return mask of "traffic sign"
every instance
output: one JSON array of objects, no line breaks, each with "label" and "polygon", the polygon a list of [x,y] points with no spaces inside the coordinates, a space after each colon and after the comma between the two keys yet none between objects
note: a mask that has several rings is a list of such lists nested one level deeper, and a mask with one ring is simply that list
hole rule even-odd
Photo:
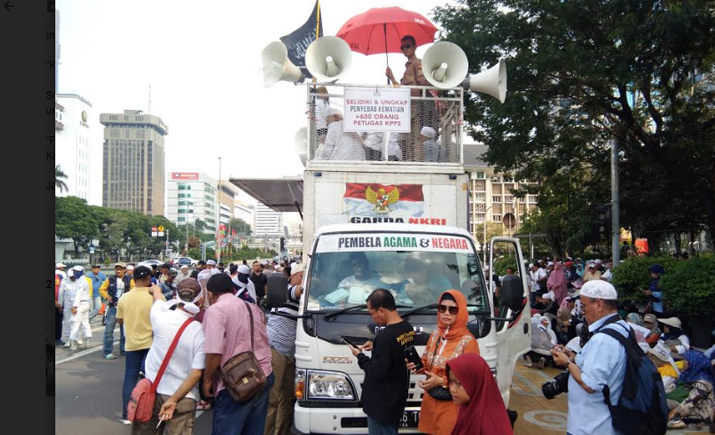
[{"label": "traffic sign", "polygon": [[158,227],[158,231],[160,232],[164,232],[164,228],[163,225],[161,225]]},{"label": "traffic sign", "polygon": [[157,235],[157,230],[158,230],[157,226],[152,226],[151,231],[151,235],[152,237],[156,237]]}]

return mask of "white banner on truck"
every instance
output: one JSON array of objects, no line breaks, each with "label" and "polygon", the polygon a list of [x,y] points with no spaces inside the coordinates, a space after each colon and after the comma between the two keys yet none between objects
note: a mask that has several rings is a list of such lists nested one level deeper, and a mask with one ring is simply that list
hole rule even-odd
[{"label": "white banner on truck", "polygon": [[410,90],[406,88],[346,88],[344,96],[344,118],[343,131],[348,132],[389,132],[410,133]]},{"label": "white banner on truck", "polygon": [[420,251],[443,252],[472,253],[471,244],[467,238],[455,235],[396,233],[367,233],[363,234],[342,234],[338,235],[330,234],[320,236],[316,253],[355,251]]}]

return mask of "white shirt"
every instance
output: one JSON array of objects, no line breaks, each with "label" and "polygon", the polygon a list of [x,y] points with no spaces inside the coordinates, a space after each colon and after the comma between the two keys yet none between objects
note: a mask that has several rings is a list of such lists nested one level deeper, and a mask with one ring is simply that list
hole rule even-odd
[{"label": "white shirt", "polygon": [[67,278],[67,274],[63,271],[59,269],[56,269],[54,273],[62,277],[63,280]]},{"label": "white shirt", "polygon": [[68,309],[73,306],[75,299],[77,291],[77,282],[69,278],[61,280],[61,283],[58,295],[58,300],[63,306],[63,308]]},{"label": "white shirt", "polygon": [[240,290],[236,293],[236,297],[240,295],[242,291],[247,290],[249,294],[254,300],[254,301],[258,302],[258,300],[254,284],[249,277],[248,284],[241,283],[238,279],[238,274],[236,277],[232,277],[233,282],[240,287]]},{"label": "white shirt", "polygon": [[538,281],[546,277],[547,276],[545,270],[541,268],[538,268],[536,272],[532,271],[529,272],[531,279],[531,287],[530,291],[532,292],[536,292],[540,287],[538,283]]},{"label": "white shirt", "polygon": [[117,278],[116,281],[116,296],[118,300],[123,294],[124,292],[124,287],[125,285],[123,279]]},{"label": "white shirt", "polygon": [[86,279],[84,275],[76,279],[76,291],[75,296],[72,307],[79,307],[81,301],[89,302],[90,298],[90,289],[89,284]]},{"label": "white shirt", "polygon": [[328,126],[328,130],[325,142],[324,156],[328,156],[327,160],[365,160],[365,152],[362,139],[355,133],[345,133],[343,130],[343,125],[342,121],[332,123]]},{"label": "white shirt", "polygon": [[[187,377],[192,369],[205,369],[204,333],[201,323],[194,321],[183,332],[157,388],[158,394],[173,395]],[[159,300],[153,304],[150,314],[153,333],[153,341],[146,358],[145,365],[146,377],[153,381],[156,377],[165,356],[179,328],[191,315],[178,309],[174,310],[167,310],[163,308],[165,301]],[[198,382],[185,397],[199,401]]]},{"label": "white shirt", "polygon": [[315,98],[315,123],[316,129],[326,128],[326,121],[330,107],[329,102],[324,100],[320,98]]}]

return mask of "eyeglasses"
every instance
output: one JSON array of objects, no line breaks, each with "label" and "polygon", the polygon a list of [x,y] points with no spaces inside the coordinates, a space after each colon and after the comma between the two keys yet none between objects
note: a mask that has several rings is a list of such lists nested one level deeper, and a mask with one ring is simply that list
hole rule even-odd
[{"label": "eyeglasses", "polygon": [[455,306],[448,306],[440,304],[438,307],[438,312],[440,313],[444,313],[448,311],[450,315],[455,315],[459,312],[459,308]]},{"label": "eyeglasses", "polygon": [[401,45],[400,48],[402,50],[408,49],[413,47],[413,45],[411,44],[404,44],[406,45]]}]

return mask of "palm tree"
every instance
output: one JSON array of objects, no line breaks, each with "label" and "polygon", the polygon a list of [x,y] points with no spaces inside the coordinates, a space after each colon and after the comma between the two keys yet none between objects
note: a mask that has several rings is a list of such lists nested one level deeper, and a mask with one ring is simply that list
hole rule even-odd
[{"label": "palm tree", "polygon": [[65,174],[62,170],[59,165],[56,165],[55,170],[55,187],[60,190],[60,193],[64,192],[69,190],[67,184],[62,180],[68,178],[67,174]]}]

